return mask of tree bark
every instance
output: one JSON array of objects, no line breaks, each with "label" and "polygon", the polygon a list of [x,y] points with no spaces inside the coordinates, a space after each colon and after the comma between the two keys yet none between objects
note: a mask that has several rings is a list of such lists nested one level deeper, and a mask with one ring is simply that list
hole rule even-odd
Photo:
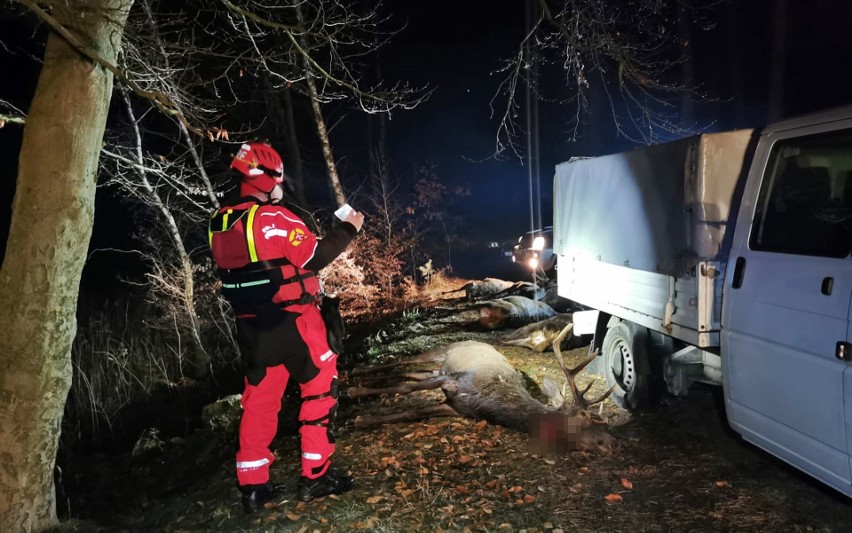
[{"label": "tree bark", "polygon": [[317,131],[321,144],[330,185],[332,191],[338,206],[341,206],[347,202],[339,177],[334,159],[328,134],[321,108],[315,78],[310,64],[305,59],[306,77],[312,109],[315,121]]},{"label": "tree bark", "polygon": [[785,98],[784,81],[786,70],[787,13],[787,0],[777,0],[774,4],[774,10],[772,26],[773,42],[769,85],[769,94],[767,110],[767,122],[772,123],[784,117]]},{"label": "tree bark", "polygon": [[[51,32],[47,42],[42,70],[26,123],[19,160],[18,179],[6,255],[0,274],[0,383],[0,531],[35,531],[55,525],[57,519],[53,473],[63,411],[71,380],[71,345],[76,332],[76,312],[79,284],[92,229],[98,160],[112,89],[112,74],[85,58],[60,37]],[[75,2],[56,2],[50,15],[107,60],[114,62],[131,0],[83,0]]]},{"label": "tree bark", "polygon": [[678,32],[681,49],[681,76],[684,89],[681,93],[680,112],[680,124],[687,131],[693,131],[695,127],[695,113],[692,90],[694,83],[694,64],[691,50],[692,30],[691,11],[682,4],[678,4]]},{"label": "tree bark", "polygon": [[[146,202],[156,208],[160,213],[167,232],[178,255],[181,265],[182,295],[180,303],[189,321],[189,326],[192,337],[190,344],[190,360],[193,365],[192,374],[197,377],[206,376],[210,363],[209,354],[205,351],[200,332],[200,326],[195,304],[193,263],[187,250],[171,207],[164,202],[156,188],[151,184],[145,170],[142,143],[142,134],[128,94],[124,92],[123,97],[133,133],[135,154],[138,165],[135,171],[147,195]],[[214,207],[219,208],[219,203],[212,191],[211,183],[201,163],[201,159],[194,146],[194,140],[183,124],[179,122],[179,126],[198,170],[207,186]],[[160,264],[164,270],[169,267],[165,264]],[[152,258],[153,261],[161,262],[159,258]]]},{"label": "tree bark", "polygon": [[294,180],[294,193],[297,201],[303,206],[307,205],[306,199],[302,166],[302,161],[295,124],[294,108],[294,104],[290,87],[285,87],[281,93],[283,98],[284,108],[284,114],[286,118],[286,127],[287,149],[289,156],[288,166],[290,170],[285,170],[289,177]]}]

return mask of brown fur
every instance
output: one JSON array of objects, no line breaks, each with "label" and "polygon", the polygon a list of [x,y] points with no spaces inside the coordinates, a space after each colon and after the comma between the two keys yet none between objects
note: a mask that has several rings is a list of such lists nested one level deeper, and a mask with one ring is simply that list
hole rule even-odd
[{"label": "brown fur", "polygon": [[350,398],[384,394],[403,394],[414,391],[441,388],[445,396],[445,403],[423,409],[382,416],[363,415],[356,418],[355,425],[361,427],[395,422],[416,420],[432,416],[463,416],[476,419],[481,419],[525,432],[533,436],[533,446],[544,446],[543,451],[556,451],[560,448],[598,450],[611,448],[614,441],[609,435],[590,427],[590,415],[578,406],[565,403],[559,389],[547,379],[544,388],[551,400],[548,406],[536,400],[526,388],[524,376],[510,365],[508,360],[491,345],[476,341],[457,342],[417,356],[406,362],[442,361],[439,370],[419,382],[377,389],[353,387],[346,391]]}]

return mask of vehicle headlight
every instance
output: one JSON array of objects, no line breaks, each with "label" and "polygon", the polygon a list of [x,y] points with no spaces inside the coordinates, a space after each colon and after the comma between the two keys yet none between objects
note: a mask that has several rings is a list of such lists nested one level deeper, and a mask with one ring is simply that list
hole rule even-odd
[{"label": "vehicle headlight", "polygon": [[531,247],[532,250],[540,251],[544,249],[545,242],[545,238],[543,236],[539,236],[534,239],[534,240]]}]

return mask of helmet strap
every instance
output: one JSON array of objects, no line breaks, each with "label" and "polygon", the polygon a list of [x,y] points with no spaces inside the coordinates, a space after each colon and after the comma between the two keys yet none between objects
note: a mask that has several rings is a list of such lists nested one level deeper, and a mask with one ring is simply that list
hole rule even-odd
[{"label": "helmet strap", "polygon": [[250,196],[255,197],[264,202],[268,202],[270,199],[272,190],[274,187],[268,192],[245,180],[242,180],[240,186],[240,194],[242,197],[246,197]]}]

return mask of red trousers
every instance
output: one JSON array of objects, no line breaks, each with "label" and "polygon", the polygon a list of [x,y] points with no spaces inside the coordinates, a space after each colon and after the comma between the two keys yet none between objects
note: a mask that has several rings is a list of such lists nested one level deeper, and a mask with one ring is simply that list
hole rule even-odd
[{"label": "red trousers", "polygon": [[[335,451],[333,435],[329,435],[329,426],[332,422],[337,407],[336,394],[332,393],[337,377],[337,356],[328,347],[325,327],[318,309],[314,306],[306,306],[305,313],[296,320],[299,335],[308,347],[312,365],[320,371],[313,378],[300,385],[303,400],[299,414],[301,442],[301,475],[310,478],[315,478],[324,474],[329,466],[330,457]],[[291,373],[284,364],[266,367],[266,374],[257,385],[253,385],[246,379],[242,400],[243,412],[239,433],[239,449],[236,456],[238,481],[240,485],[263,484],[269,480],[269,468],[275,458],[269,447],[276,433],[282,398]]]}]

